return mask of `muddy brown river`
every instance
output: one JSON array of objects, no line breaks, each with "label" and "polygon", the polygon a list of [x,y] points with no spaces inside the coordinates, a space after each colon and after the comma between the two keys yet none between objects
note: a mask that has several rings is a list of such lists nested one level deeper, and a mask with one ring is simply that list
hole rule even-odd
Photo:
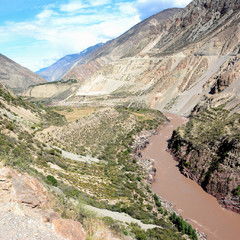
[{"label": "muddy brown river", "polygon": [[144,157],[155,159],[155,166],[157,170],[155,180],[152,185],[153,191],[167,201],[172,203],[175,210],[191,223],[195,228],[207,235],[207,239],[212,240],[240,240],[240,214],[235,213],[225,209],[220,206],[215,198],[206,192],[195,182],[187,178],[181,174],[177,166],[177,163],[166,149],[167,149],[167,140],[171,137],[172,131],[186,122],[186,118],[171,114],[166,114],[170,121],[170,122],[161,128],[158,134],[151,137],[149,146],[142,152]]}]

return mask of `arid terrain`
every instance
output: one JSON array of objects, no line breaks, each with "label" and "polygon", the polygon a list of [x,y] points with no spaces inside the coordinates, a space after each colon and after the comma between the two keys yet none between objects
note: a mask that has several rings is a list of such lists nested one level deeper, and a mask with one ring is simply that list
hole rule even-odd
[{"label": "arid terrain", "polygon": [[240,236],[240,106],[240,0],[194,0],[187,7],[166,9],[142,21],[120,36],[103,44],[98,44],[79,53],[67,55],[48,67],[34,73],[0,54],[0,239],[74,240],[237,240]]},{"label": "arid terrain", "polygon": [[[154,108],[184,115],[188,115],[191,111],[206,95],[211,94],[211,100],[217,105],[220,99],[216,96],[220,91],[214,91],[215,84],[222,84],[221,102],[229,102],[227,106],[236,107],[239,103],[239,84],[238,80],[239,58],[239,1],[235,0],[224,1],[199,1],[195,0],[184,9],[169,9],[161,12],[141,22],[119,37],[96,49],[85,56],[70,69],[65,74],[62,78],[66,80],[75,79],[76,81],[66,87],[64,83],[48,89],[43,85],[30,88],[25,95],[63,105],[77,105],[81,104],[110,106],[118,104],[128,105],[133,103],[136,105]],[[229,76],[234,76],[231,80],[227,80]]]},{"label": "arid terrain", "polygon": [[[136,235],[150,238],[155,236],[161,236],[165,239],[183,239],[183,233],[179,232],[170,219],[172,213],[162,206],[159,198],[153,194],[150,188],[149,176],[151,167],[144,165],[135,158],[133,146],[138,146],[137,139],[145,139],[146,133],[151,136],[159,125],[165,122],[166,118],[157,110],[126,108],[65,108],[59,107],[51,109],[35,103],[30,103],[10,93],[5,87],[1,86],[1,156],[2,186],[1,190],[3,211],[2,220],[7,224],[13,218],[19,228],[14,228],[10,234],[19,234],[27,239],[31,239],[30,232],[37,235],[36,239],[103,239],[136,239]],[[186,224],[189,236],[196,237],[196,233],[191,226]],[[9,228],[3,228],[1,232],[4,240]],[[20,230],[20,222],[27,227]],[[35,227],[30,226],[31,221]],[[81,226],[81,232],[77,226]]]}]

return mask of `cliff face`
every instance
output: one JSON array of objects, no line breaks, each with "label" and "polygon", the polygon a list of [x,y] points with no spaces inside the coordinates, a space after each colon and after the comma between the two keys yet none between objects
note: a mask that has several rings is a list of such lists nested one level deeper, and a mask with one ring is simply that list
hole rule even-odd
[{"label": "cliff face", "polygon": [[232,57],[226,62],[221,67],[219,72],[212,77],[204,86],[206,93],[195,108],[193,112],[196,112],[203,107],[211,106],[216,107],[220,106],[220,105],[224,104],[226,109],[230,110],[232,112],[239,112],[240,108],[240,81],[239,83],[240,75],[240,54]]},{"label": "cliff face", "polygon": [[217,198],[218,200],[223,206],[239,213],[240,211],[240,194],[239,190],[240,186],[240,121],[240,115],[236,113],[232,114],[228,111],[220,107],[218,108],[211,108],[203,110],[199,113],[191,117],[186,126],[181,128],[174,132],[170,141],[169,142],[169,147],[179,162],[179,166],[182,173],[199,183],[205,190]]},{"label": "cliff face", "polygon": [[35,74],[29,70],[21,66],[10,59],[0,54],[0,82],[11,89],[16,92],[21,92],[27,88],[28,87],[32,85],[46,82],[47,81]]}]

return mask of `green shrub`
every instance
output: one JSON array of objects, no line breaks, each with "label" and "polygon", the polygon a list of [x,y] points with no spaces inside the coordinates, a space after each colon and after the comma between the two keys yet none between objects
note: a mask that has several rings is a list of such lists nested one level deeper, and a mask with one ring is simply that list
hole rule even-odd
[{"label": "green shrub", "polygon": [[58,184],[57,180],[53,177],[55,176],[49,175],[46,177],[46,182],[51,185],[53,186],[57,186]]},{"label": "green shrub", "polygon": [[156,206],[159,208],[161,207],[161,202],[159,198],[155,193],[153,196]]},{"label": "green shrub", "polygon": [[236,196],[240,196],[240,185],[235,189],[233,191],[233,195]]},{"label": "green shrub", "polygon": [[184,234],[187,234],[192,240],[196,240],[198,239],[197,236],[195,229],[193,229],[191,225],[185,221],[182,217],[178,216],[174,213],[170,216],[170,219],[174,225],[175,225],[178,230]]}]

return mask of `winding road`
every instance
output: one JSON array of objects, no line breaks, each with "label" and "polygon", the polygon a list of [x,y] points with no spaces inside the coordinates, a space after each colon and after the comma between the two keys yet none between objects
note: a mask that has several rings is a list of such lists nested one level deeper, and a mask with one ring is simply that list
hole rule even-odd
[{"label": "winding road", "polygon": [[207,239],[212,240],[240,240],[240,215],[225,209],[220,206],[215,198],[206,192],[195,182],[187,178],[181,174],[177,166],[177,163],[172,156],[167,150],[167,142],[171,135],[174,129],[186,123],[186,119],[180,116],[170,114],[166,114],[170,122],[165,125],[159,130],[158,134],[151,137],[150,139],[150,143],[143,152],[143,157],[155,159],[155,166],[157,170],[155,180],[152,185],[153,191],[167,201],[172,203],[175,210],[181,214],[186,219],[197,229],[207,235]]}]

